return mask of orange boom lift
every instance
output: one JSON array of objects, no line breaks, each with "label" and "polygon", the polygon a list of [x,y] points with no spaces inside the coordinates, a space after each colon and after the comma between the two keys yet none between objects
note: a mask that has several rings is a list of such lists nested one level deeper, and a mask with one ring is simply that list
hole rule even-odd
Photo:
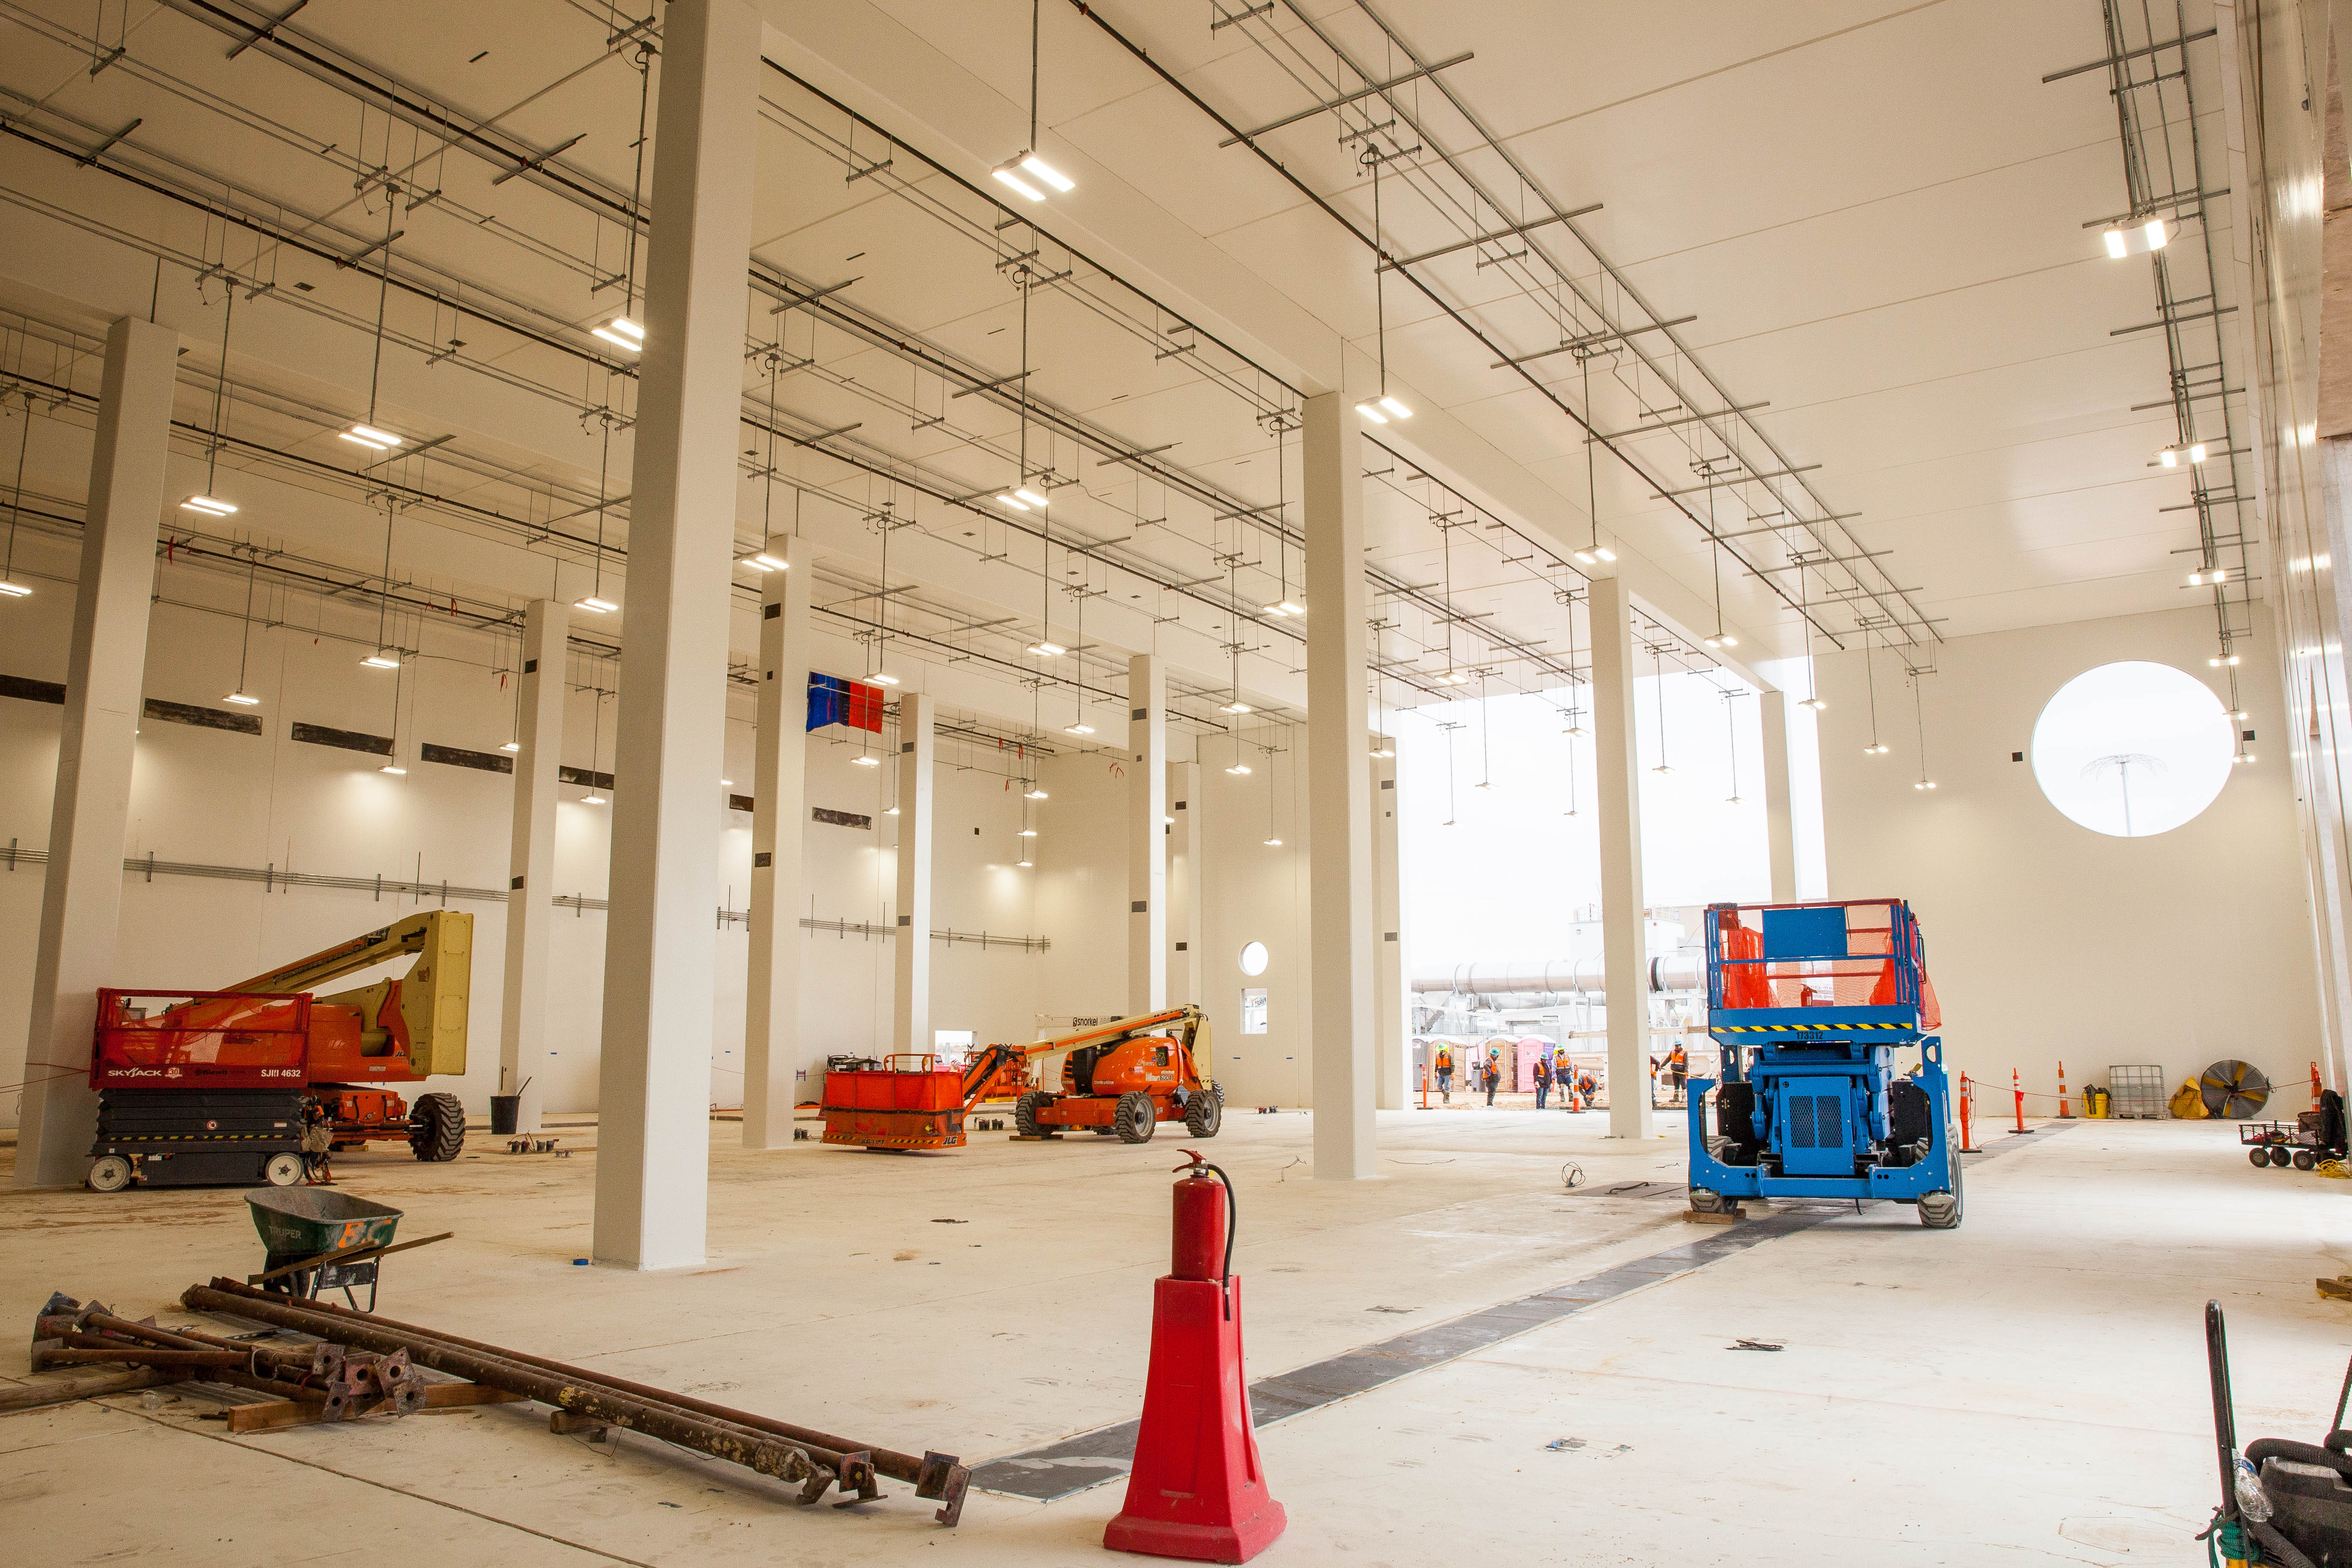
[{"label": "orange boom lift", "polygon": [[[1149,1141],[1161,1121],[1181,1121],[1193,1138],[1214,1137],[1222,1121],[1223,1091],[1198,1066],[1209,1049],[1209,1027],[1202,1008],[1188,1005],[1024,1045],[991,1045],[961,1071],[937,1068],[932,1057],[894,1057],[881,1068],[828,1072],[824,1080],[824,1142],[879,1149],[954,1148],[965,1145],[965,1116],[984,1099],[1002,1095],[1006,1076],[1022,1077],[1035,1059],[1066,1053],[1057,1090],[1031,1086],[1019,1094],[1014,1111],[1016,1132],[1029,1138],[1058,1136],[1063,1130],[1083,1128],[1134,1144]],[[922,1064],[907,1069],[889,1065],[904,1061]]]}]

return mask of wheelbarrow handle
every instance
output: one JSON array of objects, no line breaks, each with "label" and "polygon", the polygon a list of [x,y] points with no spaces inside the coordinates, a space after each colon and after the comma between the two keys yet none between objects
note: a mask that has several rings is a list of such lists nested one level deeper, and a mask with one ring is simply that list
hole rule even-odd
[{"label": "wheelbarrow handle", "polygon": [[330,1252],[282,1266],[266,1272],[247,1277],[247,1284],[257,1286],[285,1275],[332,1264],[365,1260],[451,1238],[455,1233],[441,1233],[436,1235],[387,1246],[369,1246]]}]

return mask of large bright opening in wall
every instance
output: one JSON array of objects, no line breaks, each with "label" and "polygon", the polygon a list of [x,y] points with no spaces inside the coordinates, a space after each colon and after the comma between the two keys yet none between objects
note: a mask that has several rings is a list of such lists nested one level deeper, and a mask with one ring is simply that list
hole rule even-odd
[{"label": "large bright opening in wall", "polygon": [[2030,755],[2037,782],[2051,804],[2077,825],[2112,837],[2147,837],[2164,833],[2192,820],[2213,802],[2230,777],[2233,750],[2232,721],[2210,687],[2179,668],[2147,661],[2125,661],[2096,667],[2068,682],[2050,699],[2035,725]]}]

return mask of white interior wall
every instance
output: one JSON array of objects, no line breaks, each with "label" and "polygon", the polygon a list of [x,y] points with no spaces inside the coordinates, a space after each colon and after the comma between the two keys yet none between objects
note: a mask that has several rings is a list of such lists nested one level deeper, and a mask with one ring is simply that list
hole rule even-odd
[{"label": "white interior wall", "polygon": [[[246,687],[263,700],[259,737],[151,720],[142,727],[127,853],[184,862],[496,888],[506,880],[509,776],[421,761],[420,740],[493,752],[511,733],[512,684],[498,679],[510,640],[425,618],[397,627],[390,638],[423,652],[401,672],[398,738],[405,776],[383,775],[375,755],[293,742],[287,727],[298,720],[381,735],[392,728],[394,675],[358,664],[376,628],[374,615],[300,597],[274,605],[265,592],[254,613],[301,624],[254,627]],[[128,878],[118,971],[123,984],[216,986],[327,945],[417,907],[413,898],[157,875]],[[1004,935],[1042,935],[1027,872],[1015,868],[1020,795],[1006,788],[993,745],[944,744],[936,812],[937,925]],[[871,816],[871,828],[803,824],[811,900],[803,915],[887,926],[893,916],[895,819],[883,816],[890,769],[855,766],[861,741],[836,726],[812,737],[809,803]],[[244,584],[215,573],[163,564],[149,648],[147,695],[215,709],[236,681]],[[557,921],[553,937],[554,1041],[538,1072],[551,1112],[594,1109],[605,917],[590,909]],[[866,1054],[882,1049],[890,996],[888,938],[809,931],[802,1027],[827,1051]],[[1030,1038],[1041,958],[1013,948],[951,943],[934,952],[938,1026],[972,1029],[983,1041]],[[60,708],[0,697],[0,843],[46,848]],[[0,1061],[21,1062],[43,879],[37,866],[9,872],[0,853]],[[504,905],[492,900],[451,900],[477,917],[468,1073],[447,1088],[482,1113],[497,1079]],[[0,674],[61,681],[72,594],[47,587],[0,612]],[[560,785],[556,892],[605,898],[608,817],[580,785]],[[747,933],[732,923],[721,930],[710,1098],[719,1106],[739,1104]],[[730,909],[748,899],[751,821],[712,780],[713,847]],[[575,689],[567,697],[563,763],[587,768],[596,734],[594,694]],[[750,794],[749,696],[730,725],[728,777]],[[71,557],[60,543],[26,535],[18,552],[47,551],[47,576],[71,580]],[[610,662],[574,655],[569,674],[575,686],[613,685]],[[605,697],[596,764],[610,771],[614,700]],[[0,1125],[15,1124],[20,1091],[0,1092]]]},{"label": "white interior wall", "polygon": [[2102,836],[2064,818],[2041,794],[2029,760],[2033,725],[2050,697],[2074,675],[2112,661],[2145,658],[2211,680],[2211,613],[2188,609],[1958,638],[1937,647],[1921,694],[1931,792],[1913,788],[1921,770],[1909,691],[1881,654],[1877,710],[1888,754],[1868,757],[1869,702],[1860,653],[1822,658],[1821,748],[1832,897],[1905,897],[1921,920],[1952,1062],[1984,1084],[1981,1110],[2005,1109],[2012,1067],[2031,1089],[2051,1091],[2062,1059],[2073,1088],[2105,1079],[2111,1063],[2158,1063],[2172,1086],[2221,1058],[2247,1059],[2285,1088],[2273,1102],[2284,1114],[2305,1107],[2310,1062],[2321,1055],[2315,969],[2287,734],[2275,666],[2250,658],[2239,669],[2257,763],[2235,769],[2218,799],[2198,818],[2164,835],[2128,839]]}]

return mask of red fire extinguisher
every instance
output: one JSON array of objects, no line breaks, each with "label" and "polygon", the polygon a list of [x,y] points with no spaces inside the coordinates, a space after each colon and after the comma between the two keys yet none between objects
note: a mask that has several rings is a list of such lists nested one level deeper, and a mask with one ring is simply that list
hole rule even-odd
[{"label": "red fire extinguisher", "polygon": [[1230,1180],[1221,1168],[1205,1161],[1197,1152],[1185,1151],[1189,1164],[1174,1168],[1185,1175],[1173,1189],[1171,1277],[1179,1279],[1218,1282],[1223,1298],[1223,1316],[1231,1318],[1230,1293],[1223,1289],[1230,1276],[1231,1253],[1237,1224],[1237,1204]]}]

